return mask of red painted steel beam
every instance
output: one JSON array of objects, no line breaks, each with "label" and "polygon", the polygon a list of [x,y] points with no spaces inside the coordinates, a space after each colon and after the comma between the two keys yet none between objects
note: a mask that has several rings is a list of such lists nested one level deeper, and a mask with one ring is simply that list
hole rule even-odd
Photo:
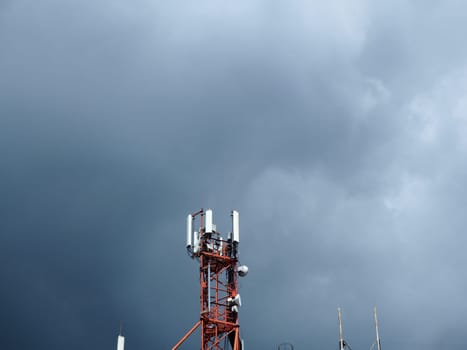
[{"label": "red painted steel beam", "polygon": [[198,321],[185,335],[172,349],[173,350],[174,350],[178,349],[183,342],[200,326],[201,322],[202,321]]}]

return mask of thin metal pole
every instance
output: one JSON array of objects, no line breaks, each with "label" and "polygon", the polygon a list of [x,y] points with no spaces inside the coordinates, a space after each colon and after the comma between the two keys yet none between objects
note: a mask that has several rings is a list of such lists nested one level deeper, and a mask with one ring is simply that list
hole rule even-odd
[{"label": "thin metal pole", "polygon": [[379,334],[379,328],[377,316],[376,305],[374,308],[374,318],[376,334],[376,340],[377,350],[381,350],[381,346]]},{"label": "thin metal pole", "polygon": [[339,306],[338,308],[338,315],[339,333],[339,348],[340,350],[344,350],[344,345],[345,345],[343,336],[342,321],[341,310]]},{"label": "thin metal pole", "polygon": [[210,262],[208,262],[208,312],[212,311],[211,310],[211,269]]}]

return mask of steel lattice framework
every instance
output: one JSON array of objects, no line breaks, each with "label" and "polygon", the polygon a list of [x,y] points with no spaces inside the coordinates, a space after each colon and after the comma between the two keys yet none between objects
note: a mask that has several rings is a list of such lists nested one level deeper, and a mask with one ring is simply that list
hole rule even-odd
[{"label": "steel lattice framework", "polygon": [[[232,212],[233,225],[232,230],[227,240],[223,239],[212,223],[212,210],[201,210],[188,216],[187,248],[190,256],[199,260],[200,284],[200,319],[180,340],[171,350],[176,350],[196,329],[201,328],[201,350],[222,350],[226,349],[241,350],[243,345],[240,339],[238,313],[241,302],[238,292],[238,274],[245,275],[248,267],[243,266],[239,269],[246,268],[245,273],[239,272],[238,253],[238,215],[237,211]],[[199,217],[199,231],[194,233],[194,242],[192,242],[192,234],[191,223]]]}]

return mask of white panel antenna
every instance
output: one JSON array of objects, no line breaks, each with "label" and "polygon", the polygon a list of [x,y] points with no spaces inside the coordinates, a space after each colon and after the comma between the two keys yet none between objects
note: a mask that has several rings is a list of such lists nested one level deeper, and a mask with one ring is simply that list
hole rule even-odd
[{"label": "white panel antenna", "polygon": [[239,215],[238,211],[234,210],[233,210],[231,215],[232,217],[232,237],[233,241],[239,243]]},{"label": "white panel antenna", "polygon": [[213,218],[212,211],[211,209],[207,209],[205,213],[205,233],[212,233],[214,228],[213,227]]},{"label": "white panel antenna", "polygon": [[186,242],[186,247],[189,248],[192,246],[192,237],[193,233],[192,229],[193,217],[190,213],[187,217],[187,223]]},{"label": "white panel antenna", "polygon": [[235,305],[240,307],[241,305],[241,299],[240,294],[237,294],[236,296],[232,298],[233,297],[229,297],[227,300],[230,305]]},{"label": "white panel antenna", "polygon": [[233,299],[233,303],[239,306],[241,306],[242,305],[241,300],[240,294],[237,294]]},{"label": "white panel antenna", "polygon": [[194,239],[193,252],[194,254],[198,254],[200,250],[199,234],[196,230],[194,233]]},{"label": "white panel antenna", "polygon": [[119,335],[118,338],[117,346],[117,350],[124,350],[124,346],[125,338],[121,335]]}]

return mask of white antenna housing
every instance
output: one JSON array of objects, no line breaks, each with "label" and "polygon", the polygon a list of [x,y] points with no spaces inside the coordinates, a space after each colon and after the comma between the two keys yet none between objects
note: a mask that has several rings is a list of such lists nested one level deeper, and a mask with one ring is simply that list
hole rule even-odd
[{"label": "white antenna housing", "polygon": [[207,209],[205,213],[205,233],[212,233],[213,231],[213,218],[212,211],[211,209]]},{"label": "white antenna housing", "polygon": [[117,350],[124,350],[124,345],[125,339],[122,335],[118,335]]},{"label": "white antenna housing", "polygon": [[219,253],[219,255],[221,255],[222,257],[223,253],[224,242],[222,237],[220,237],[217,249]]},{"label": "white antenna housing", "polygon": [[240,294],[237,294],[236,296],[232,298],[233,297],[229,297],[227,300],[230,305],[236,305],[240,307],[241,305],[241,299]]},{"label": "white antenna housing", "polygon": [[233,210],[231,215],[232,217],[232,237],[233,241],[239,243],[239,215],[238,211],[234,210]]},{"label": "white antenna housing", "polygon": [[193,217],[190,213],[187,217],[187,223],[186,242],[186,247],[189,248],[192,246],[192,237],[193,233],[192,229]]},{"label": "white antenna housing", "polygon": [[195,254],[199,253],[200,249],[199,238],[199,234],[196,230],[194,233],[194,238],[193,253]]},{"label": "white antenna housing", "polygon": [[240,277],[245,277],[248,273],[249,269],[248,266],[244,265],[242,265],[238,267],[238,273]]}]

